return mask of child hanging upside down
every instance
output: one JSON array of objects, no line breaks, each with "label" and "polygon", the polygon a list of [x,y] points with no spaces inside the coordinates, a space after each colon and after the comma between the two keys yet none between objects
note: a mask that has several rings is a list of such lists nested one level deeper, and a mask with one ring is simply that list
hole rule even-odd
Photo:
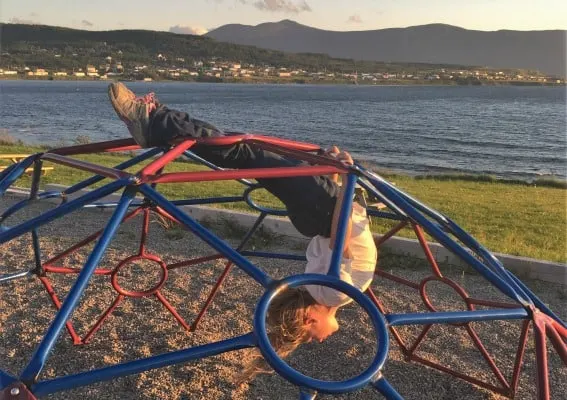
[{"label": "child hanging upside down", "polygon": [[[259,184],[283,202],[294,226],[304,235],[312,238],[306,252],[307,263],[305,272],[325,274],[329,271],[342,200],[344,194],[337,184],[338,176],[313,176],[282,178],[257,178]],[[339,329],[335,314],[339,307],[349,303],[352,299],[338,291],[324,286],[310,285],[303,288],[289,288],[273,300],[268,313],[269,337],[274,348],[281,357],[285,357],[301,344],[313,340],[323,341]],[[186,113],[170,109],[159,103],[152,93],[139,98],[122,83],[111,83],[108,91],[111,102],[117,114],[126,124],[130,133],[141,147],[163,146],[180,137],[205,137],[224,136],[223,132],[209,123],[192,118]],[[370,230],[365,208],[354,201],[347,228],[339,278],[362,291],[368,289],[373,277],[377,259],[377,250]],[[233,145],[223,146],[194,145],[190,150],[219,167],[240,169],[251,168],[286,167],[304,164],[249,144],[238,143]],[[327,154],[340,160],[347,165],[352,165],[353,161],[350,155],[334,146]],[[246,369],[244,378],[248,378],[261,371],[262,360],[259,358]]]}]

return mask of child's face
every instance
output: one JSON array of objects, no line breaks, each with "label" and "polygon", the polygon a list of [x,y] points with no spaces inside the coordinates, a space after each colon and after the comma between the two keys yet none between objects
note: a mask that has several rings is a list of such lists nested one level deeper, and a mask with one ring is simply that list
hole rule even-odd
[{"label": "child's face", "polygon": [[307,316],[307,329],[312,339],[322,342],[338,330],[339,326],[335,316],[337,308],[324,306],[324,305],[317,304],[310,307]]}]

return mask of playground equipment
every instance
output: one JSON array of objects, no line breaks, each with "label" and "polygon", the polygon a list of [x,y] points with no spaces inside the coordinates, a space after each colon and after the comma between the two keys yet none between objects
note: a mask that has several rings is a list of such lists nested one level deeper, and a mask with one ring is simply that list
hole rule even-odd
[{"label": "playground equipment", "polygon": [[[319,146],[262,136],[241,134],[223,137],[183,140],[169,147],[148,150],[113,168],[96,165],[69,156],[88,153],[138,150],[138,146],[130,139],[68,147],[32,155],[0,172],[0,196],[29,168],[33,168],[30,197],[7,208],[0,217],[0,245],[30,232],[34,249],[34,267],[29,270],[0,275],[0,283],[31,276],[38,276],[59,311],[22,372],[14,376],[0,369],[0,399],[30,399],[131,374],[245,348],[258,347],[264,357],[277,373],[298,387],[300,399],[314,399],[317,392],[335,394],[353,391],[369,385],[388,399],[402,398],[381,372],[388,356],[390,334],[400,347],[407,359],[422,363],[513,399],[517,388],[530,325],[533,329],[537,362],[537,394],[539,399],[550,399],[547,358],[547,338],[551,342],[563,362],[567,366],[567,326],[515,276],[503,267],[497,259],[452,221],[404,193],[378,175],[358,165],[347,167],[340,162],[323,156]],[[334,254],[328,275],[302,274],[275,280],[251,263],[246,257],[260,257],[305,260],[300,256],[244,250],[247,243],[267,215],[286,215],[283,211],[264,207],[254,202],[250,194],[259,187],[250,179],[347,173],[345,202],[342,207],[336,246],[342,248],[346,227],[346,219],[357,184],[382,203],[387,209],[367,209],[370,216],[398,221],[397,225],[378,240],[378,247],[407,225],[413,229],[431,267],[431,275],[417,283],[379,270],[377,274],[418,291],[429,312],[403,314],[390,312],[371,290],[365,294],[338,279],[341,254]],[[234,264],[266,289],[256,306],[252,332],[225,340],[80,373],[39,381],[39,375],[65,325],[75,344],[88,343],[108,317],[125,298],[155,297],[186,330],[195,330]],[[359,375],[344,381],[323,381],[306,376],[292,368],[277,356],[268,339],[265,320],[270,303],[281,290],[308,284],[324,285],[345,293],[363,308],[369,317],[376,335],[376,353],[370,365]],[[484,358],[499,384],[495,385],[419,357],[415,352],[434,324],[452,324],[465,329]],[[170,270],[209,261],[215,259],[227,259],[225,268],[197,317],[190,325],[185,321],[160,291]],[[113,213],[104,229],[94,233],[51,259],[43,261],[37,228],[83,207],[114,208]],[[216,250],[216,255],[191,259],[167,265],[160,257],[147,251],[150,212],[184,226]],[[244,201],[259,214],[256,222],[235,249],[225,243],[180,208],[186,205],[237,202]],[[295,167],[234,170],[223,170],[198,157],[190,148],[196,144],[210,146],[231,145],[240,141],[307,163]],[[459,284],[443,275],[425,239],[427,233],[482,275],[511,301],[495,302],[471,297]],[[523,320],[512,377],[507,379],[482,344],[471,323],[475,321]],[[74,328],[70,318],[93,274],[109,275],[116,294],[114,301],[82,337]],[[179,182],[201,182],[215,180],[238,180],[244,187],[244,195],[170,201],[159,192],[157,185]],[[96,268],[120,225],[139,214],[143,214],[142,233],[138,253],[127,257],[112,269]],[[44,161],[92,172],[93,176],[60,192],[40,192],[39,187]],[[155,286],[145,291],[128,290],[119,285],[117,275],[121,269],[140,259],[159,264],[161,278]],[[466,311],[437,311],[429,298],[426,288],[433,281],[448,285],[464,300]],[[9,217],[35,200],[60,199],[60,205],[36,217],[11,227],[3,225]],[[187,158],[210,167],[210,171],[163,173],[164,166],[179,158]],[[57,265],[62,258],[95,241],[94,247],[83,267],[68,268]],[[52,274],[77,274],[77,279],[61,303],[49,280]],[[405,325],[423,326],[421,334],[410,343],[397,328]],[[69,200],[68,198],[106,178],[112,182]],[[100,199],[123,189],[119,202],[104,202]],[[136,174],[123,171],[146,160],[152,160]]]}]

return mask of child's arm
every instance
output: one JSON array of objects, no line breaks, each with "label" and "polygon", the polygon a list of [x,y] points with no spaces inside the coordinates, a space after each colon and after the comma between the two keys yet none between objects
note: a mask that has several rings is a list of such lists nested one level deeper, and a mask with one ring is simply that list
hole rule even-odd
[{"label": "child's arm", "polygon": [[[334,249],[339,219],[342,206],[345,194],[345,190],[347,175],[345,174],[341,176],[342,183],[335,207],[333,213],[331,229],[330,248]],[[349,244],[352,227],[352,211],[351,209],[349,216],[345,233],[345,236],[343,252],[343,257],[351,258],[351,253],[349,250]],[[341,152],[336,157],[348,165],[353,165],[353,161],[352,158],[348,152]]]}]

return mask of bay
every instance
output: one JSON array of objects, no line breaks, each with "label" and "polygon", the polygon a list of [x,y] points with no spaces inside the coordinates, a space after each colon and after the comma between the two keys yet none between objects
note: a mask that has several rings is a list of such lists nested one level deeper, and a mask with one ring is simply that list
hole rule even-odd
[{"label": "bay", "polygon": [[[126,84],[139,95],[154,91],[162,103],[208,121],[226,130],[267,134],[295,140],[311,142],[327,147],[335,144],[351,152],[354,157],[379,169],[410,174],[485,173],[504,178],[531,180],[544,175],[567,179],[566,96],[565,87],[523,87],[505,86],[457,87],[443,86],[401,86],[222,84],[167,82],[132,82]],[[125,126],[116,116],[106,96],[108,82],[54,81],[0,81],[0,128],[15,138],[31,144],[54,145],[72,144],[78,135],[88,135],[93,142],[129,137]]]}]

